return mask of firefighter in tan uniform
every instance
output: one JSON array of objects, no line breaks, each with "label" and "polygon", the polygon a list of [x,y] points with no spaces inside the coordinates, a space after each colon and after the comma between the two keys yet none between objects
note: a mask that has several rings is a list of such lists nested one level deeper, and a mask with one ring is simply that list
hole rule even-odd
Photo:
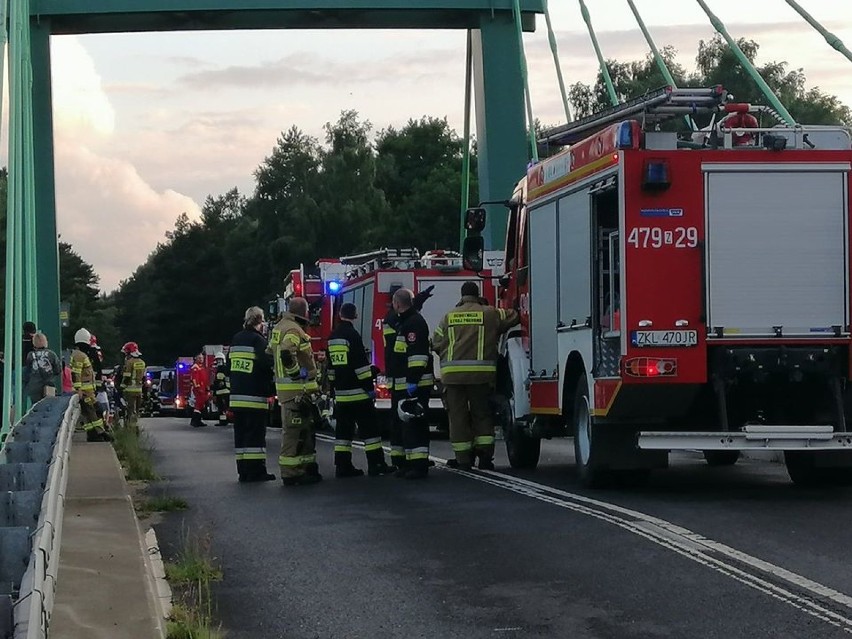
[{"label": "firefighter in tan uniform", "polygon": [[314,401],[319,389],[317,381],[317,370],[311,346],[311,338],[304,330],[308,323],[308,303],[304,298],[296,297],[290,300],[287,311],[275,326],[270,337],[269,348],[273,355],[277,396],[282,412],[283,435],[279,460],[283,485],[290,486],[316,483],[322,480],[316,460],[315,447],[315,432],[319,416]]},{"label": "firefighter in tan uniform", "polygon": [[141,358],[141,353],[136,342],[128,342],[121,348],[125,356],[125,361],[122,373],[122,393],[127,407],[126,420],[126,427],[133,429],[138,429],[138,419],[141,406],[146,364]]},{"label": "firefighter in tan uniform", "polygon": [[75,346],[71,354],[70,360],[73,388],[80,400],[81,418],[82,426],[86,433],[87,441],[110,441],[112,437],[105,431],[103,419],[99,416],[96,408],[95,377],[91,361],[86,353],[90,343],[91,336],[88,330],[82,328],[74,334]]},{"label": "firefighter in tan uniform", "polygon": [[482,304],[477,283],[469,281],[464,283],[461,289],[461,301],[442,320],[433,335],[433,347],[440,356],[441,374],[449,420],[450,437],[458,468],[471,469],[475,460],[479,458],[479,469],[493,470],[494,440],[494,424],[489,402],[495,384],[498,340],[503,333],[519,323],[518,313],[512,310],[500,309]]}]

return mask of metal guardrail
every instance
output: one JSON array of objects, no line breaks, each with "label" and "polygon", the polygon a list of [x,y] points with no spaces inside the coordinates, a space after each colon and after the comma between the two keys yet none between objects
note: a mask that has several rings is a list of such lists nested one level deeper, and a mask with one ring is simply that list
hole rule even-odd
[{"label": "metal guardrail", "polygon": [[[0,593],[0,598],[14,601],[11,620],[0,617],[0,639],[46,639],[53,606],[58,569],[65,495],[67,484],[71,439],[79,414],[78,398],[66,396],[46,399],[39,402],[14,427],[0,455],[0,496],[6,495],[11,505],[17,496],[26,494],[31,497],[11,509],[14,518],[6,518],[13,526],[0,529],[0,534],[11,531],[11,538],[20,544],[23,533],[29,546],[28,560],[20,562],[20,582],[11,574],[11,593]],[[7,566],[0,562],[0,568],[14,571],[16,564],[12,560]],[[18,524],[35,522],[33,529]],[[4,606],[0,604],[0,615],[4,614]],[[35,512],[27,513],[27,506]]]}]

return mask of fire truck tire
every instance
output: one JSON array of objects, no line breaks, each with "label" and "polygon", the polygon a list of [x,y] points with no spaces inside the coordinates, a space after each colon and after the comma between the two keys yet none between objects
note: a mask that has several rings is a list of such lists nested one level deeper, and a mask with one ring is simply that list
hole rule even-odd
[{"label": "fire truck tire", "polygon": [[537,466],[540,455],[541,439],[530,436],[514,419],[511,401],[506,395],[495,395],[492,400],[494,405],[496,421],[502,431],[510,466],[514,469],[533,469]]},{"label": "fire truck tire", "polygon": [[737,450],[706,450],[702,452],[708,465],[712,467],[721,467],[734,465],[740,457],[741,452]]},{"label": "fire truck tire", "polygon": [[792,482],[798,486],[803,487],[852,486],[852,466],[832,466],[826,467],[818,466],[815,453],[808,451],[785,451],[785,462],[788,473]]},{"label": "fire truck tire", "polygon": [[583,373],[579,379],[576,390],[573,415],[573,425],[575,460],[577,476],[583,486],[595,488],[609,486],[614,480],[614,473],[600,463],[601,447],[595,432],[601,433],[599,429],[594,428],[590,407],[588,385],[587,379]]}]

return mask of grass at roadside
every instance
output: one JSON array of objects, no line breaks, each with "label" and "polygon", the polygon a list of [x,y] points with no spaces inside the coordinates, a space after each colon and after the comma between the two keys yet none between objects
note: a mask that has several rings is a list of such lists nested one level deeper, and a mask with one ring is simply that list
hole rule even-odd
[{"label": "grass at roadside", "polygon": [[164,496],[141,499],[134,504],[138,515],[146,515],[155,512],[172,512],[188,509],[188,503],[182,498],[164,495]]},{"label": "grass at roadside", "polygon": [[213,603],[211,584],[222,579],[222,573],[212,556],[210,536],[185,534],[183,540],[183,546],[174,562],[166,562],[165,567],[166,576],[172,587],[175,599],[167,626],[167,639],[223,639],[226,635],[213,620]]},{"label": "grass at roadside", "polygon": [[148,481],[158,479],[154,467],[152,456],[152,448],[149,437],[144,432],[138,432],[132,428],[117,427],[112,431],[114,439],[113,443],[116,453],[126,472],[127,480],[143,480]]}]

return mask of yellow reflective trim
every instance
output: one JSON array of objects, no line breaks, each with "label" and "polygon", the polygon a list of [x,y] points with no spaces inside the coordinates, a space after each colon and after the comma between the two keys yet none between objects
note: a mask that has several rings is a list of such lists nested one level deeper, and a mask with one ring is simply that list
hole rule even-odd
[{"label": "yellow reflective trim", "polygon": [[471,365],[467,366],[443,366],[441,369],[442,374],[450,373],[471,372],[496,372],[496,365]]},{"label": "yellow reflective trim", "polygon": [[281,340],[281,331],[277,329],[273,329],[270,339],[269,344],[272,346],[279,344]]},{"label": "yellow reflective trim", "polygon": [[477,355],[476,359],[480,360],[484,359],[484,326],[480,326],[478,329],[477,348]]},{"label": "yellow reflective trim", "polygon": [[473,446],[473,442],[452,442],[452,450],[455,452],[463,452],[472,450]]},{"label": "yellow reflective trim", "polygon": [[394,345],[394,353],[405,353],[407,350],[407,346],[404,340],[397,340]]},{"label": "yellow reflective trim", "polygon": [[474,446],[484,446],[493,445],[495,442],[495,437],[488,435],[486,436],[478,436],[474,438]]},{"label": "yellow reflective trim", "polygon": [[268,410],[268,404],[264,402],[249,401],[243,400],[233,400],[229,403],[231,408],[238,408],[261,409]]},{"label": "yellow reflective trim", "polygon": [[329,358],[332,365],[339,366],[346,366],[348,363],[348,349],[341,351],[329,351]]},{"label": "yellow reflective trim", "polygon": [[483,311],[460,311],[458,312],[452,312],[448,314],[447,318],[449,326],[466,325],[474,325],[483,324]]}]

